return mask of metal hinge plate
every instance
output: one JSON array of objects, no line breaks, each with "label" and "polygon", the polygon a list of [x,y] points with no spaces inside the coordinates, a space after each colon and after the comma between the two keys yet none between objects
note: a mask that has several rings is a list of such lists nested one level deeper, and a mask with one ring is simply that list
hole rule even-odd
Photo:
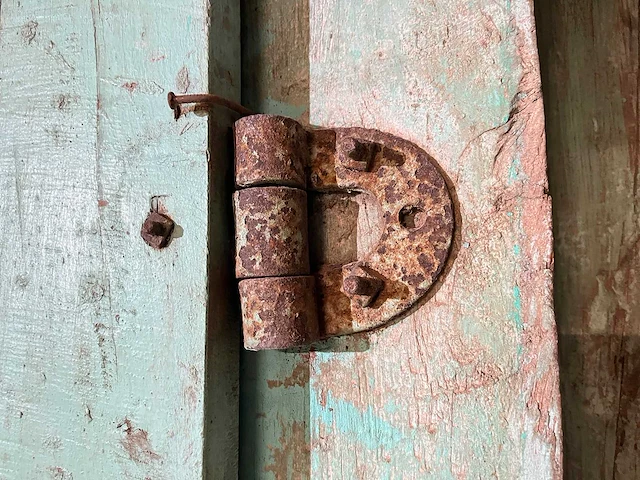
[{"label": "metal hinge plate", "polygon": [[[382,326],[406,312],[432,287],[448,258],[454,231],[454,211],[448,185],[435,160],[415,144],[390,134],[364,128],[312,128],[287,117],[258,114],[242,117],[234,126],[236,191],[233,199],[235,223],[235,270],[239,285],[245,349],[284,349],[310,344],[324,338],[369,330]],[[377,236],[368,249],[349,256],[334,252],[316,255],[314,247],[331,234],[325,222],[312,221],[316,217],[341,216],[355,192],[365,195],[374,212]],[[321,199],[325,197],[338,198],[345,209],[332,211],[327,205],[336,205]],[[351,222],[353,232],[355,220],[347,215],[337,223]],[[348,236],[338,227],[336,236]]]}]

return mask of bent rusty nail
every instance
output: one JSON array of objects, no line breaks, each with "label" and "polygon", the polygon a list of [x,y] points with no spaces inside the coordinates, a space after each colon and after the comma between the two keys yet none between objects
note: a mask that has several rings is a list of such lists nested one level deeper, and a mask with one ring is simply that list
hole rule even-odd
[{"label": "bent rusty nail", "polygon": [[222,106],[235,112],[243,116],[248,116],[253,114],[253,112],[240,104],[213,94],[191,94],[177,95],[173,92],[169,92],[167,98],[169,106],[174,112],[174,117],[177,121],[181,114],[180,104],[195,103],[210,106]]}]

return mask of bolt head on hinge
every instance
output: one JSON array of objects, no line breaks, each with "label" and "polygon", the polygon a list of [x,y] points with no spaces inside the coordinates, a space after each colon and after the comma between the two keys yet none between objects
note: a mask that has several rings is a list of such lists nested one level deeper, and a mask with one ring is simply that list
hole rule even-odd
[{"label": "bolt head on hinge", "polygon": [[375,157],[379,150],[380,146],[376,143],[359,141],[359,140],[352,138],[347,138],[342,142],[342,147],[347,154],[345,158],[345,162],[344,166],[350,170],[364,172],[370,171],[374,161]]},{"label": "bolt head on hinge", "polygon": [[352,275],[347,275],[343,281],[343,290],[350,298],[359,300],[362,307],[368,307],[373,302],[384,287],[384,281],[377,278]]}]

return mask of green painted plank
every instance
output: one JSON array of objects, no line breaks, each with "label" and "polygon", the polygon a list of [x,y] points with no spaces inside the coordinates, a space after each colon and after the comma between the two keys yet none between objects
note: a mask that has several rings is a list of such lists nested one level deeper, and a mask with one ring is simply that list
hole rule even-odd
[{"label": "green painted plank", "polygon": [[317,125],[374,127],[412,140],[435,156],[454,186],[458,226],[452,261],[425,305],[396,324],[371,335],[369,350],[352,354],[332,352],[312,353],[310,378],[311,470],[312,478],[562,478],[562,452],[556,333],[552,304],[552,247],[550,199],[547,192],[543,113],[532,7],[528,0],[424,2],[418,0],[355,2],[340,0],[310,0],[310,121]]},{"label": "green painted plank", "polygon": [[[207,307],[208,206],[207,119],[194,116],[176,123],[165,105],[167,91],[206,92],[209,82],[207,49],[209,12],[202,2],[124,2],[120,0],[84,2],[4,1],[0,11],[0,125],[3,137],[0,165],[2,200],[0,204],[0,302],[4,307],[0,315],[0,478],[202,478]],[[163,251],[151,251],[138,234],[151,204],[159,202],[179,224],[182,235]]]},{"label": "green painted plank", "polygon": [[[249,352],[243,350],[241,359],[240,440],[240,479],[265,479],[308,478],[309,466],[309,455],[307,447],[310,437],[308,424],[309,412],[309,372],[308,355],[275,351]],[[258,112],[286,115],[300,119],[308,118],[308,80],[309,70],[308,47],[308,0],[296,0],[292,2],[276,0],[265,2],[257,0],[242,0],[242,97],[244,105]]]}]

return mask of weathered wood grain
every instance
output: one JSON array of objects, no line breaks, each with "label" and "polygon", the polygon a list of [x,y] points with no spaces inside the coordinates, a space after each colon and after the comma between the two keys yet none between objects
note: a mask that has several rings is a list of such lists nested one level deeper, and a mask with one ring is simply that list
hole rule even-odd
[{"label": "weathered wood grain", "polygon": [[544,123],[532,7],[528,0],[425,2],[416,0],[355,2],[337,0],[310,1],[310,121],[316,125],[373,127],[407,138],[432,153],[450,178],[458,208],[458,230],[452,261],[429,301],[407,319],[371,335],[369,350],[356,353],[312,353],[310,381],[311,466],[312,478],[561,478],[562,450],[555,322],[552,307],[552,247],[550,199],[547,193]]},{"label": "weathered wood grain", "polygon": [[550,189],[553,198],[556,272],[555,283],[555,303],[560,339],[560,372],[565,440],[565,471],[568,479],[640,479],[640,360],[640,288],[638,276],[640,257],[638,95],[638,3],[629,1],[595,2],[537,0],[536,4],[547,121]]},{"label": "weathered wood grain", "polygon": [[[0,423],[0,478],[153,478],[182,479],[203,477],[204,380],[207,315],[208,204],[207,119],[193,116],[176,124],[166,106],[166,92],[207,91],[209,60],[207,54],[209,10],[204,2],[126,2],[118,0],[23,2],[3,0],[0,11],[0,183]],[[140,238],[140,227],[152,205],[164,209],[178,222],[180,235],[163,251],[153,251]],[[227,438],[219,436],[221,450],[234,451],[223,445]]]}]

